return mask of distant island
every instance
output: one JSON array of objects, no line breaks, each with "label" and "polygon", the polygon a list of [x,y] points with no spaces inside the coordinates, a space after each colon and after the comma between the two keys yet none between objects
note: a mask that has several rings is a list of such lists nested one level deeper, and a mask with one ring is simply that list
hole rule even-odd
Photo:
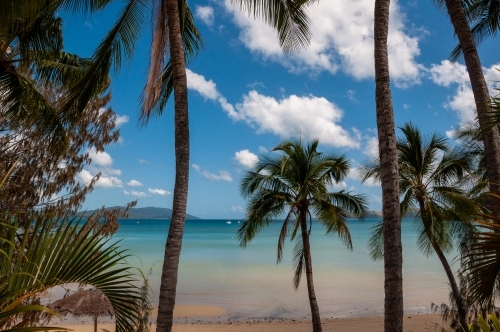
[{"label": "distant island", "polygon": [[[128,219],[171,219],[172,214],[172,210],[168,208],[150,207],[146,207],[142,208],[133,208],[129,210],[129,214]],[[76,214],[79,216],[85,217],[89,216],[97,210],[89,210],[87,211],[81,211]],[[120,206],[113,207],[109,207],[105,210],[117,209],[124,210],[124,207]],[[197,217],[187,214],[186,215],[186,219],[192,220],[193,219],[201,219]]]}]

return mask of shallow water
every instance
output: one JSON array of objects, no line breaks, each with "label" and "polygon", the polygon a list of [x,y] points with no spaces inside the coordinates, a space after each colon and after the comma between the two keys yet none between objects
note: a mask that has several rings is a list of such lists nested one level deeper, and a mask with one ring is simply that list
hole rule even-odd
[{"label": "shallow water", "polygon": [[[236,233],[239,225],[236,219],[230,225],[224,220],[187,220],[186,224],[180,263],[177,293],[177,303],[188,304],[208,304],[226,308],[231,319],[250,317],[299,318],[309,316],[309,305],[304,275],[298,290],[294,290],[292,283],[293,276],[292,257],[294,243],[287,241],[282,262],[276,265],[276,247],[281,224],[277,222],[262,230],[246,248],[241,248],[238,244]],[[311,235],[311,246],[315,288],[321,315],[327,317],[373,316],[383,314],[383,261],[375,262],[371,260],[366,245],[375,220],[350,220],[349,225],[354,250],[349,252],[337,236],[327,236],[321,223],[313,223]],[[449,286],[437,256],[425,257],[418,249],[416,244],[417,234],[412,220],[404,220],[402,225],[404,290],[405,313],[430,312],[432,303],[448,302]],[[168,220],[120,220],[121,226],[115,237],[134,256],[128,259],[130,263],[142,269],[145,274],[152,268],[151,285],[156,301],[169,222]]]}]

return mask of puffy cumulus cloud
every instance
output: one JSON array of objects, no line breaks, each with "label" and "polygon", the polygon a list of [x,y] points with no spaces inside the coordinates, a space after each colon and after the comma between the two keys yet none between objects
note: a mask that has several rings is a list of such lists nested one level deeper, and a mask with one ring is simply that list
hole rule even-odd
[{"label": "puffy cumulus cloud", "polygon": [[157,195],[163,195],[161,196],[167,195],[171,195],[171,192],[170,192],[166,190],[161,189],[157,189],[149,188],[148,191],[149,193]]},{"label": "puffy cumulus cloud", "polygon": [[346,130],[337,124],[343,116],[343,112],[338,106],[324,98],[312,96],[301,96],[292,95],[287,98],[279,100],[268,96],[262,95],[255,91],[251,91],[244,97],[243,102],[236,105],[237,112],[232,119],[245,121],[251,126],[257,129],[258,133],[269,132],[284,138],[298,137],[300,133],[306,140],[317,138],[324,144],[326,144],[337,147],[342,147],[359,148],[359,141],[358,137],[354,137]]},{"label": "puffy cumulus cloud", "polygon": [[77,180],[82,183],[88,183],[93,177],[99,173],[102,173],[99,179],[94,186],[103,188],[122,187],[123,183],[117,176],[121,176],[122,170],[110,168],[113,164],[113,160],[109,154],[105,152],[97,152],[94,147],[87,151],[93,162],[85,169],[84,169],[75,176]]},{"label": "puffy cumulus cloud", "polygon": [[108,153],[104,151],[100,152],[97,152],[95,148],[93,147],[88,150],[89,157],[92,159],[92,163],[101,166],[107,167],[112,166],[113,162],[112,158],[111,157]]},{"label": "puffy cumulus cloud", "polygon": [[138,197],[146,197],[151,196],[147,194],[147,193],[139,191],[132,191],[130,192],[126,190],[123,190],[123,193],[126,195],[130,195]]},{"label": "puffy cumulus cloud", "polygon": [[138,186],[142,186],[144,185],[140,182],[136,180],[133,179],[128,182],[127,183],[128,186],[133,186],[131,187]]},{"label": "puffy cumulus cloud", "polygon": [[210,6],[196,6],[195,15],[195,16],[209,26],[212,26],[214,22],[214,9]]},{"label": "puffy cumulus cloud", "polygon": [[186,69],[187,81],[188,88],[196,91],[202,95],[205,98],[218,102],[223,109],[232,117],[236,116],[233,105],[227,102],[227,99],[217,90],[216,85],[212,80],[206,80],[204,76],[199,74],[195,73],[188,69]]},{"label": "puffy cumulus cloud", "polygon": [[129,120],[129,116],[125,115],[121,116],[117,116],[115,120],[115,125],[118,127],[125,123],[127,123]]},{"label": "puffy cumulus cloud", "polygon": [[[322,1],[308,6],[308,13],[310,18],[312,37],[308,47],[296,55],[285,57],[279,45],[277,33],[265,23],[247,16],[234,7],[231,0],[224,0],[226,10],[233,16],[233,20],[240,29],[239,39],[251,51],[260,53],[266,58],[280,62],[291,70],[297,72],[306,71],[314,73],[327,71],[333,74],[340,69],[357,79],[369,78],[374,76],[373,46],[374,4],[373,0],[348,0]],[[418,38],[409,36],[405,31],[405,17],[396,2],[391,2],[389,34],[389,59],[391,70],[391,76],[399,85],[409,85],[420,81],[420,67],[416,62],[414,58],[420,54]]]},{"label": "puffy cumulus cloud", "polygon": [[237,151],[235,154],[235,158],[234,158],[238,164],[244,167],[251,168],[258,162],[258,156],[251,152],[247,149],[243,149],[245,150]]},{"label": "puffy cumulus cloud", "polygon": [[[108,188],[119,187],[123,187],[123,183],[122,182],[119,178],[111,176],[109,176],[105,174],[101,174],[99,180],[95,183],[95,187]],[[88,170],[84,169],[82,171],[78,173],[76,177],[79,182],[83,184],[87,183],[94,178],[94,174],[93,176]]]},{"label": "puffy cumulus cloud", "polygon": [[307,139],[319,138],[322,143],[338,147],[359,148],[359,138],[357,134],[353,136],[346,130],[336,123],[343,118],[343,111],[336,105],[325,98],[312,96],[301,96],[291,95],[278,100],[274,98],[260,94],[256,91],[251,91],[243,97],[243,102],[239,103],[235,107],[227,101],[225,97],[217,90],[216,85],[212,80],[208,80],[204,77],[187,69],[188,87],[198,92],[204,97],[218,102],[227,113],[229,117],[236,121],[243,121],[256,129],[258,133],[270,132],[283,138],[297,137],[300,133]]},{"label": "puffy cumulus cloud", "polygon": [[[439,64],[433,64],[428,70],[429,78],[438,85],[448,87],[456,85],[457,87],[454,95],[448,97],[448,100],[444,106],[456,112],[459,119],[462,123],[474,120],[476,116],[476,110],[475,103],[466,66],[462,64],[450,62],[449,60],[444,60]],[[491,95],[497,94],[496,88],[500,87],[500,72],[496,69],[500,66],[500,62],[488,68],[482,68]]]}]

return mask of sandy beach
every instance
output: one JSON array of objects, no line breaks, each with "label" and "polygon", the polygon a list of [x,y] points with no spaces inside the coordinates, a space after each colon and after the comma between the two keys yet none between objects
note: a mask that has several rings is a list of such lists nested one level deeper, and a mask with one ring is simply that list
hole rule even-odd
[{"label": "sandy beach", "polygon": [[[225,318],[226,310],[219,307],[203,305],[178,305],[173,313],[177,322],[174,326],[173,331],[178,332],[245,332],[254,331],[271,332],[278,331],[305,332],[311,330],[311,324],[309,320],[277,319],[234,321]],[[383,316],[374,316],[376,317],[332,318],[323,319],[323,331],[329,331],[347,332],[354,331],[360,331],[383,332]],[[445,326],[440,315],[434,314],[413,314],[404,316],[404,331],[410,332],[441,331],[441,328]],[[87,320],[80,322],[83,324],[76,324],[68,325],[63,322],[50,324],[69,328],[76,332],[93,332],[93,325]],[[103,319],[104,323],[98,325],[98,332],[115,332],[114,325],[109,320]],[[152,325],[151,331],[155,331],[155,325]],[[208,322],[206,318],[212,318]]]}]

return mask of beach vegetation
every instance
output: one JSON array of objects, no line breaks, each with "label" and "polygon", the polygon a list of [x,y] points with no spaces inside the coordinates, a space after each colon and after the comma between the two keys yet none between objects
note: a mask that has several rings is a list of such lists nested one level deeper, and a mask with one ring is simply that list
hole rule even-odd
[{"label": "beach vegetation", "polygon": [[141,297],[139,288],[133,285],[139,278],[126,263],[127,252],[98,231],[107,225],[102,225],[95,232],[95,221],[75,219],[57,219],[48,214],[43,214],[21,227],[17,224],[15,215],[3,215],[0,224],[0,253],[2,257],[0,267],[0,328],[4,331],[26,331],[67,330],[63,328],[46,327],[52,317],[57,316],[55,312],[40,302],[39,296],[53,287],[73,283],[98,288],[111,302],[115,314],[117,331],[132,331],[138,320],[138,304]]},{"label": "beach vegetation", "polygon": [[[418,246],[427,256],[433,253],[437,255],[444,269],[451,287],[460,325],[457,330],[467,326],[467,305],[445,253],[450,252],[458,246],[463,245],[471,238],[475,228],[471,221],[472,217],[481,211],[474,200],[468,197],[466,188],[461,186],[473,170],[474,160],[470,155],[458,149],[450,149],[444,136],[433,134],[426,141],[422,136],[421,131],[409,122],[400,128],[404,136],[397,141],[400,180],[401,208],[401,215],[404,216],[418,210],[416,221],[418,229]],[[380,223],[375,226],[369,242],[369,247],[372,257],[376,259],[383,256],[382,245],[383,225]],[[363,166],[361,173],[364,181],[373,178],[380,181],[381,167],[379,159],[375,159]]]},{"label": "beach vegetation", "polygon": [[240,189],[243,196],[249,200],[246,213],[246,218],[237,231],[240,245],[244,247],[258,234],[261,229],[271,224],[275,219],[285,216],[278,241],[277,252],[277,263],[281,262],[286,237],[296,241],[293,259],[295,272],[292,284],[296,289],[299,285],[303,271],[305,271],[309,301],[311,309],[313,331],[322,331],[319,309],[314,289],[312,261],[310,246],[310,235],[314,217],[326,228],[326,234],[337,234],[347,247],[352,251],[352,244],[347,222],[348,212],[360,218],[366,213],[366,198],[361,195],[354,195],[343,190],[334,192],[328,190],[345,179],[349,170],[349,162],[344,156],[331,153],[317,152],[319,141],[315,140],[306,144],[300,141],[286,141],[273,148],[273,155],[263,155],[252,169],[245,174],[240,183]]}]

